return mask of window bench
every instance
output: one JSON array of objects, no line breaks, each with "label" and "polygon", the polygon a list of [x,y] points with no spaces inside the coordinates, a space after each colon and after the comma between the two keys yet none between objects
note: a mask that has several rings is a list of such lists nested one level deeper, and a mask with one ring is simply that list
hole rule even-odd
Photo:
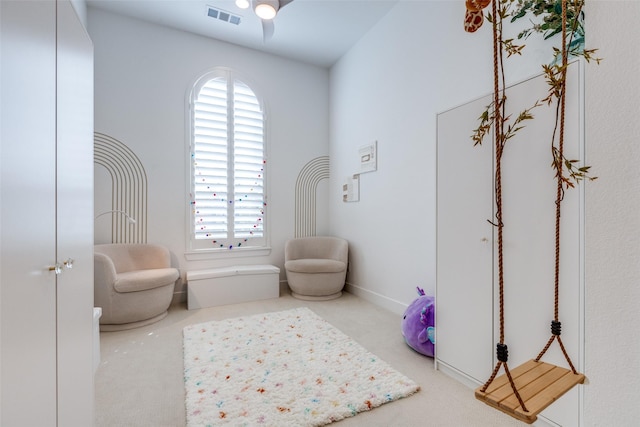
[{"label": "window bench", "polygon": [[224,305],[275,298],[279,298],[279,268],[271,265],[242,265],[202,270],[188,271],[186,276],[187,280],[187,306],[189,310]]}]

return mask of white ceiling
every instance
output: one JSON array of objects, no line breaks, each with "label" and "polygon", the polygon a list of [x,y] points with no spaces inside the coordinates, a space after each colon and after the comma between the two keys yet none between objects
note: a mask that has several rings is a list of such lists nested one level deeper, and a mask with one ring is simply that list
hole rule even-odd
[{"label": "white ceiling", "polygon": [[[347,51],[400,0],[295,0],[281,9],[274,20],[275,31],[271,40],[263,41],[261,20],[249,9],[243,10],[236,7],[233,0],[87,0],[88,6],[97,8],[213,38],[325,67],[329,67]],[[206,16],[209,5],[241,17],[241,23],[236,25]]]}]

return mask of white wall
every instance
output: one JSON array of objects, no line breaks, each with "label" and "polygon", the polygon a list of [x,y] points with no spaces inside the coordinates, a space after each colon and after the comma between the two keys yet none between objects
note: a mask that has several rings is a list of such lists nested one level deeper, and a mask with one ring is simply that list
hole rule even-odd
[{"label": "white wall", "polygon": [[640,339],[637,330],[640,320],[638,305],[640,298],[640,123],[638,119],[640,115],[640,49],[637,43],[640,38],[640,1],[588,1],[586,9],[588,45],[599,48],[598,55],[604,58],[601,64],[586,67],[586,154],[588,163],[592,164],[599,180],[587,186],[586,233],[586,374],[590,383],[585,387],[585,426],[625,426],[638,425],[637,405],[640,397]]},{"label": "white wall", "polygon": [[[188,83],[209,66],[226,65],[239,69],[254,80],[267,100],[271,117],[270,208],[274,251],[268,261],[280,266],[283,241],[293,235],[294,187],[298,171],[309,159],[330,153],[329,212],[331,233],[346,237],[351,243],[350,290],[400,313],[414,297],[416,285],[432,293],[435,287],[435,114],[491,92],[490,31],[487,25],[473,36],[462,31],[463,1],[403,1],[332,68],[328,101],[328,73],[321,69],[89,9],[89,29],[96,47],[96,129],[126,142],[144,162],[150,177],[149,240],[168,245],[182,268],[204,264],[184,262],[185,171],[183,107]],[[637,425],[636,404],[640,397],[640,342],[635,330],[640,321],[638,310],[640,271],[640,185],[638,136],[640,132],[640,89],[638,40],[640,5],[637,1],[590,1],[586,7],[588,47],[600,47],[603,64],[586,66],[586,117],[587,159],[600,179],[587,185],[586,236],[586,370],[590,383],[584,387],[585,426]],[[360,203],[342,203],[341,190],[343,178],[357,172],[357,148],[378,140],[379,160],[378,171],[362,175]],[[528,57],[509,63],[510,82],[539,72],[541,52],[528,42]]]},{"label": "white wall", "polygon": [[[435,288],[435,180],[436,114],[489,93],[492,89],[491,34],[490,25],[486,24],[474,35],[463,31],[464,6],[461,2],[441,1],[402,1],[331,69],[331,186],[330,215],[333,232],[351,241],[351,262],[348,280],[350,290],[400,313],[417,295],[415,288],[419,286],[432,296]],[[360,203],[342,203],[340,192],[342,179],[358,171],[358,147],[378,140],[378,171],[360,176]],[[509,62],[509,80],[513,82],[540,72],[539,55],[532,40],[526,50],[532,51],[534,59],[528,57]]]},{"label": "white wall", "polygon": [[[402,1],[346,55],[331,69],[331,148],[330,218],[333,233],[346,237],[351,242],[351,264],[348,278],[349,290],[400,313],[415,296],[415,286],[423,286],[428,293],[434,291],[435,245],[435,121],[436,113],[491,92],[491,32],[487,24],[474,35],[465,34],[462,28],[463,1]],[[638,136],[640,132],[640,79],[638,75],[640,52],[637,46],[640,3],[633,1],[587,1],[587,47],[598,47],[605,60],[601,65],[586,65],[586,159],[600,179],[586,186],[586,370],[589,384],[584,387],[584,426],[636,426],[638,417],[634,410],[640,397],[640,340],[637,333],[640,272],[640,185]],[[361,176],[360,203],[343,203],[339,194],[343,177],[357,172],[357,148],[378,139],[379,160],[378,170]],[[507,72],[511,83],[539,72],[545,54],[533,39],[528,41],[524,57],[509,63]],[[461,180],[470,178],[461,170]]]},{"label": "white wall", "polygon": [[[145,167],[148,183],[148,242],[166,245],[173,254],[174,263],[183,273],[189,269],[235,264],[272,264],[282,267],[284,242],[294,234],[294,198],[295,182],[300,169],[313,158],[328,154],[328,70],[292,61],[225,43],[120,16],[89,7],[88,12],[89,31],[95,47],[95,130],[117,139],[127,145],[140,159]],[[269,224],[272,250],[269,256],[254,258],[238,258],[207,261],[187,261],[184,256],[186,243],[186,217],[188,210],[185,111],[187,94],[196,78],[207,70],[217,66],[229,67],[240,73],[264,101],[268,119],[267,138],[269,149],[267,164]],[[102,167],[96,167],[96,213],[102,212],[110,202],[110,192],[106,191],[108,176]],[[318,234],[326,233],[328,226],[328,208],[318,203]],[[99,229],[96,224],[98,243],[105,243]],[[185,290],[179,285],[178,292]]]}]

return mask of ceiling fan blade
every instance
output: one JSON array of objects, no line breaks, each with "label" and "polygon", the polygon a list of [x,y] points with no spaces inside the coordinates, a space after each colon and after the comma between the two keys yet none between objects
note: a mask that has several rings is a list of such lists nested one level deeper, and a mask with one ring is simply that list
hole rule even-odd
[{"label": "ceiling fan blade", "polygon": [[287,5],[288,4],[292,2],[294,0],[279,0],[279,8],[281,9]]},{"label": "ceiling fan blade", "polygon": [[270,40],[273,36],[275,29],[274,24],[272,20],[261,20],[262,24],[263,32],[263,42]]}]

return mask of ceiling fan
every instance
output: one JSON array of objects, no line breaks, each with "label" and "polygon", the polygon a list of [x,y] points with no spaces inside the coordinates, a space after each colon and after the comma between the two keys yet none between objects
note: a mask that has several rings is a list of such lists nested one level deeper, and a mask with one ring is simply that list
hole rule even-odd
[{"label": "ceiling fan", "polygon": [[235,0],[235,5],[242,9],[246,9],[251,6],[256,14],[261,19],[263,30],[263,40],[266,41],[272,37],[274,33],[274,26],[273,19],[277,16],[278,11],[294,0]]}]

